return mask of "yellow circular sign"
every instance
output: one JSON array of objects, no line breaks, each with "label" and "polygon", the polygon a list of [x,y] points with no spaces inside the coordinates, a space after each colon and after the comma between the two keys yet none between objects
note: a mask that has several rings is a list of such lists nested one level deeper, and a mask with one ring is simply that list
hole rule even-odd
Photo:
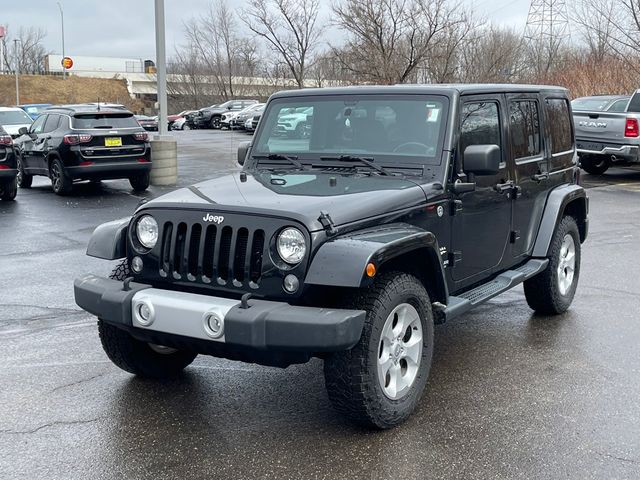
[{"label": "yellow circular sign", "polygon": [[73,64],[73,60],[69,57],[64,57],[61,62],[62,65],[64,69],[68,69],[72,68]]}]

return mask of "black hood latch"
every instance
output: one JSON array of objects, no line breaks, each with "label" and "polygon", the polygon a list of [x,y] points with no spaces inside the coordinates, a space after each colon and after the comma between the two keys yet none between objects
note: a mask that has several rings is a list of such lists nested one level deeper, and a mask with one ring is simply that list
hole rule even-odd
[{"label": "black hood latch", "polygon": [[332,219],[329,214],[325,211],[321,211],[318,220],[321,224],[326,232],[327,232],[328,236],[332,236],[337,235],[338,231]]}]

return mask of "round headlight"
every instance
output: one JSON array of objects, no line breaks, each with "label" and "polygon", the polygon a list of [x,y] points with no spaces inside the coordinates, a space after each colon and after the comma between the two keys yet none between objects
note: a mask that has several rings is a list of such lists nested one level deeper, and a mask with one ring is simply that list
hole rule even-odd
[{"label": "round headlight", "polygon": [[158,225],[155,219],[149,215],[143,215],[138,221],[136,225],[136,235],[140,243],[145,247],[151,249],[156,245],[158,238]]},{"label": "round headlight", "polygon": [[306,253],[306,245],[305,238],[301,231],[296,228],[289,227],[283,230],[279,235],[277,241],[277,250],[280,257],[286,262],[290,264],[297,264],[303,259]]}]

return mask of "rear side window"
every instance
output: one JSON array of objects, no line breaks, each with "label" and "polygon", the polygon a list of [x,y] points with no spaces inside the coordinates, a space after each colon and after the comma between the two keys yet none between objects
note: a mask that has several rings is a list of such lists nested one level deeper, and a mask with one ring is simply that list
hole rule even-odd
[{"label": "rear side window", "polygon": [[102,128],[106,129],[115,128],[123,128],[140,127],[133,114],[127,113],[121,114],[80,114],[73,117],[73,128],[78,129],[87,129]]},{"label": "rear side window", "polygon": [[519,100],[510,102],[509,106],[510,126],[511,142],[513,150],[513,155],[515,159],[530,157],[537,155],[541,152],[540,131],[538,105],[536,101],[532,100]]},{"label": "rear side window", "polygon": [[548,120],[550,139],[550,149],[552,154],[561,152],[565,152],[573,148],[573,144],[571,130],[572,119],[569,113],[569,107],[567,99],[546,99],[545,103],[546,115]]},{"label": "rear side window", "polygon": [[464,154],[465,149],[471,145],[495,144],[501,147],[499,112],[497,103],[491,102],[478,102],[476,103],[467,103],[463,105],[461,120],[460,151]]},{"label": "rear side window", "polygon": [[618,100],[613,103],[607,110],[608,112],[612,112],[621,113],[626,111],[627,104],[629,103],[629,99],[621,99],[623,100]]},{"label": "rear side window", "polygon": [[46,133],[52,132],[57,129],[59,124],[60,118],[60,116],[55,114],[49,114],[47,117],[44,128],[43,132]]}]

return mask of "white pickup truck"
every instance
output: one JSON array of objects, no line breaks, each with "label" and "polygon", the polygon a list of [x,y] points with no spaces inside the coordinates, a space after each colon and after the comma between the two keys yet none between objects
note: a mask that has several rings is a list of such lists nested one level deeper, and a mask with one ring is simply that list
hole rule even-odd
[{"label": "white pickup truck", "polygon": [[639,151],[640,147],[640,89],[631,95],[581,97],[573,100],[572,105],[577,150],[582,168],[590,174],[603,174],[613,163],[626,165],[640,163]]}]

